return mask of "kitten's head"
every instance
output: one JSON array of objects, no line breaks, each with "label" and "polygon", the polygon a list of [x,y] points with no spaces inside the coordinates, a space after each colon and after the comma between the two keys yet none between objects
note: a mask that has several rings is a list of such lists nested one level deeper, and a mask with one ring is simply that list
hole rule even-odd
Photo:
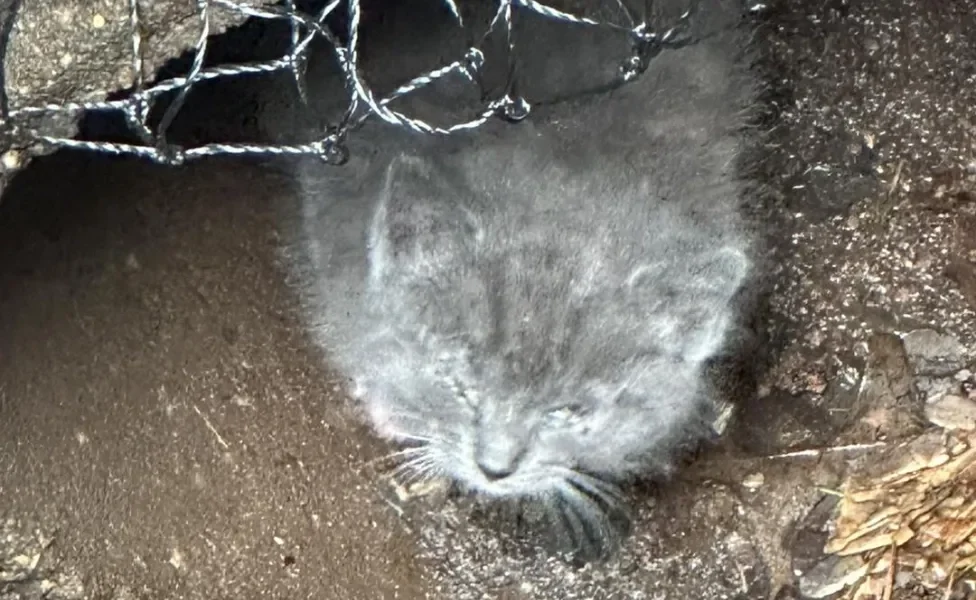
[{"label": "kitten's head", "polygon": [[[616,482],[649,469],[665,469],[674,446],[700,420],[704,394],[701,385],[701,363],[718,349],[729,319],[729,300],[746,272],[744,254],[722,247],[699,251],[690,246],[680,262],[666,256],[635,261],[626,258],[633,243],[602,235],[598,222],[591,228],[540,226],[532,221],[498,217],[501,201],[510,202],[506,211],[517,211],[518,199],[491,197],[493,192],[471,188],[458,173],[410,158],[400,158],[391,166],[370,234],[370,308],[375,320],[366,348],[360,394],[380,433],[419,445],[409,464],[414,471],[447,476],[467,487],[495,497],[538,497],[575,507],[577,515],[619,504]],[[543,188],[522,193],[546,193]]]}]

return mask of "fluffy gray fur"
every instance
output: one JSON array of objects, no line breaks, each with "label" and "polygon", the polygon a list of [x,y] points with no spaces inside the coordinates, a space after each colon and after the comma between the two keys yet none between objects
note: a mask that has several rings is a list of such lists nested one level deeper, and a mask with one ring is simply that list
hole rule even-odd
[{"label": "fluffy gray fur", "polygon": [[744,187],[736,173],[741,127],[755,96],[739,31],[713,31],[696,44],[659,54],[640,79],[609,94],[534,112],[529,120],[516,125],[497,122],[463,137],[429,139],[372,123],[352,136],[352,161],[342,168],[310,163],[301,168],[301,225],[294,248],[311,330],[333,364],[352,382],[350,388],[380,436],[408,444],[406,468],[417,476],[445,476],[480,494],[506,499],[532,497],[563,507],[572,523],[602,522],[605,509],[620,504],[618,484],[633,477],[667,471],[675,447],[698,433],[709,399],[702,366],[721,349],[736,315],[734,298],[750,272],[751,243],[737,210]]}]

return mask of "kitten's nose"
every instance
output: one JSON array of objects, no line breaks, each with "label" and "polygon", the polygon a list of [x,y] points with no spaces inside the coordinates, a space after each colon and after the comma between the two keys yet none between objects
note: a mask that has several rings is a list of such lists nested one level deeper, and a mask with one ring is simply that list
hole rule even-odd
[{"label": "kitten's nose", "polygon": [[495,481],[508,477],[514,474],[518,468],[523,452],[522,448],[514,443],[513,440],[501,436],[489,444],[483,445],[479,450],[476,460],[479,468],[488,480]]},{"label": "kitten's nose", "polygon": [[527,449],[525,433],[518,424],[507,420],[485,420],[479,428],[477,444],[475,451],[475,460],[480,470],[489,481],[497,481],[513,475],[517,471]]}]

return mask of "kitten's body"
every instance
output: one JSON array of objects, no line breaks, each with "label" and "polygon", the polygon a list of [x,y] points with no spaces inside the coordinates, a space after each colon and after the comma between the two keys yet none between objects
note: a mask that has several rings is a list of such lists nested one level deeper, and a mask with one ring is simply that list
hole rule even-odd
[{"label": "kitten's body", "polygon": [[374,122],[352,135],[351,163],[341,168],[309,163],[302,168],[301,230],[295,247],[311,329],[332,362],[352,381],[354,391],[380,435],[420,445],[414,464],[423,473],[444,475],[482,493],[501,497],[530,496],[562,500],[585,520],[616,499],[612,483],[665,468],[675,446],[699,428],[708,400],[702,372],[704,363],[719,351],[736,314],[733,299],[749,271],[751,249],[737,210],[743,187],[734,173],[744,115],[754,100],[753,84],[742,61],[742,34],[724,31],[683,49],[663,51],[637,81],[605,95],[538,111],[517,126],[495,121],[469,135],[427,139]]}]

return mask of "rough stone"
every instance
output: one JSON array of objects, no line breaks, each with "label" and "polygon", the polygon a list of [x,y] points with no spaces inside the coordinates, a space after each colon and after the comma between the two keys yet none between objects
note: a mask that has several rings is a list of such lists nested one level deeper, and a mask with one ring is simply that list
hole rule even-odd
[{"label": "rough stone", "polygon": [[945,429],[954,430],[965,430],[970,431],[976,428],[976,402],[955,394],[948,394],[943,396],[936,401],[927,405],[925,409],[926,417],[932,423]]},{"label": "rough stone", "polygon": [[926,402],[935,402],[945,395],[958,392],[960,388],[960,382],[953,378],[943,377],[930,377],[922,376],[915,379],[915,384],[917,389]]},{"label": "rough stone", "polygon": [[860,557],[854,556],[848,557],[828,556],[808,572],[802,575],[799,580],[799,588],[802,595],[808,598],[824,598],[834,595],[861,578],[866,573],[868,566]]},{"label": "rough stone", "polygon": [[911,366],[916,375],[946,376],[951,375],[963,368],[966,354],[966,349],[957,339],[949,335],[943,334],[931,329],[920,329],[911,332],[904,336],[904,342]]}]

